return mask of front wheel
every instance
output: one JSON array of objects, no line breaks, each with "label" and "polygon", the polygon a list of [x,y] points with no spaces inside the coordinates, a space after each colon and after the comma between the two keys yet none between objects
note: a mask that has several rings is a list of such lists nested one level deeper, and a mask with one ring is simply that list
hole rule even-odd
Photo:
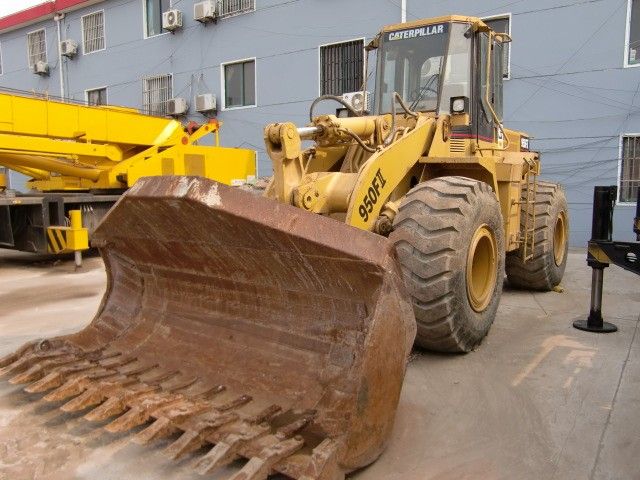
[{"label": "front wheel", "polygon": [[414,187],[404,198],[394,221],[394,229],[389,238],[394,242],[406,285],[412,298],[417,325],[416,345],[440,352],[468,352],[481,342],[493,324],[503,286],[505,254],[503,222],[499,203],[491,187],[485,183],[464,177],[447,176],[427,181]]}]

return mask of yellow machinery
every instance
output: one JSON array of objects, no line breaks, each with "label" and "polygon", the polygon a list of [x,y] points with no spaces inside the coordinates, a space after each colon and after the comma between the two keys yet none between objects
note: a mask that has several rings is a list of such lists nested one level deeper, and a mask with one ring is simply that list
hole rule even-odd
[{"label": "yellow machinery", "polygon": [[[299,128],[289,122],[266,126],[265,143],[274,167],[274,177],[266,196],[311,212],[330,216],[358,228],[389,237],[396,247],[417,320],[417,344],[438,351],[470,351],[488,332],[497,309],[505,272],[511,284],[518,287],[548,290],[559,284],[565,268],[568,243],[568,217],[565,197],[558,185],[536,181],[540,170],[538,153],[530,151],[528,135],[502,127],[503,44],[512,40],[505,34],[494,33],[477,17],[450,16],[388,26],[370,43],[367,50],[377,50],[376,115],[354,110],[339,97],[322,96],[311,106],[311,125]],[[313,116],[313,108],[317,102],[330,99],[344,104],[347,119],[331,115]],[[302,150],[302,140],[315,140],[315,146]]]},{"label": "yellow machinery", "polygon": [[[561,280],[566,263],[568,224],[566,200],[559,186],[536,181],[540,168],[538,153],[529,151],[527,135],[502,128],[502,45],[510,38],[493,32],[478,18],[451,16],[386,27],[367,48],[378,50],[374,115],[345,104],[346,115],[312,115],[310,125],[299,128],[290,123],[271,124],[265,128],[265,141],[275,174],[264,198],[199,177],[188,176],[144,178],[129,189],[96,229],[93,239],[105,261],[109,286],[92,324],[76,334],[31,343],[0,361],[0,372],[32,393],[45,392],[44,401],[59,402],[66,413],[90,409],[83,417],[114,433],[140,428],[132,439],[142,444],[173,436],[165,451],[171,459],[194,453],[192,467],[206,475],[233,463],[241,468],[232,480],[262,480],[276,472],[295,479],[337,480],[377,459],[389,440],[409,352],[416,337],[420,346],[451,352],[470,351],[484,338],[495,316],[505,274],[514,286],[549,290]],[[315,143],[303,150],[304,139]]]},{"label": "yellow machinery", "polygon": [[[218,123],[214,120],[201,126],[191,123],[186,126],[175,120],[143,115],[132,109],[110,106],[94,107],[48,100],[14,92],[0,92],[0,165],[30,177],[27,185],[33,192],[25,195],[13,195],[6,191],[6,177],[0,178],[4,193],[0,195],[0,246],[26,251],[56,253],[87,249],[83,227],[91,231],[123,192],[143,176],[182,175],[198,175],[228,184],[243,183],[255,175],[255,151],[220,147],[218,140]],[[197,142],[207,135],[215,135],[215,146],[199,146]],[[84,226],[73,225],[71,211],[80,211],[83,218],[75,217],[77,223]]]}]

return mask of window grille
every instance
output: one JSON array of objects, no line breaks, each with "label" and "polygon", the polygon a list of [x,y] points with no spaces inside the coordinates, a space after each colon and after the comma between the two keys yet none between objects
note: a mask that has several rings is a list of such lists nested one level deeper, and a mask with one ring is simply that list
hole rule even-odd
[{"label": "window grille", "polygon": [[619,201],[633,203],[637,200],[638,188],[640,188],[640,136],[624,136],[622,140],[622,155],[620,168],[619,189]]},{"label": "window grille", "polygon": [[332,45],[322,46],[320,51],[321,63],[320,74],[321,95],[341,95],[345,93],[358,91],[362,89],[363,82],[364,40],[356,40]]},{"label": "window grille", "polygon": [[219,17],[227,17],[237,15],[255,10],[255,0],[219,0],[218,5]]},{"label": "window grille", "polygon": [[148,114],[155,115],[167,115],[167,101],[172,98],[172,74],[166,75],[154,76],[143,79],[143,111]]},{"label": "window grille", "polygon": [[39,61],[47,62],[46,47],[46,34],[44,29],[42,29],[27,34],[29,67],[32,67]]},{"label": "window grille", "polygon": [[83,37],[83,52],[86,54],[105,49],[104,23],[104,11],[100,11],[82,17]]}]

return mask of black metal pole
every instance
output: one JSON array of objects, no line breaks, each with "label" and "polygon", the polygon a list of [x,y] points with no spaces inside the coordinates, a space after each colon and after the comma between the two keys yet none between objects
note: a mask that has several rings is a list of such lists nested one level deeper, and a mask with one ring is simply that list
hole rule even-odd
[{"label": "black metal pole", "polygon": [[587,263],[592,269],[591,301],[590,312],[587,319],[574,321],[573,326],[578,329],[598,333],[608,333],[617,331],[617,326],[602,319],[602,301],[604,269],[610,265],[599,256],[602,252],[599,246],[602,243],[608,243],[612,242],[613,211],[617,194],[617,186],[604,187],[597,185],[594,189],[594,198],[592,218],[592,233],[588,248]]},{"label": "black metal pole", "polygon": [[640,187],[639,185],[637,192],[636,214],[634,221],[634,231],[636,234],[637,240],[640,241]]}]

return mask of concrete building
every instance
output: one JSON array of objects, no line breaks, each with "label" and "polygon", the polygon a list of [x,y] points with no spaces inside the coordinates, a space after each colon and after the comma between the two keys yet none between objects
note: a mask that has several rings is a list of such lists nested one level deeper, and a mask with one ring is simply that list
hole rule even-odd
[{"label": "concrete building", "polygon": [[[618,239],[630,239],[636,192],[640,185],[640,68],[640,13],[640,0],[484,0],[219,0],[217,20],[205,23],[194,20],[194,0],[54,0],[0,19],[1,86],[84,102],[124,105],[163,115],[171,107],[181,107],[169,99],[183,97],[190,107],[183,119],[201,121],[212,114],[224,122],[221,138],[224,145],[257,149],[260,175],[270,175],[271,167],[262,147],[262,128],[266,123],[285,120],[306,124],[310,102],[322,93],[340,94],[358,89],[363,79],[363,47],[383,24],[453,13],[471,14],[491,20],[495,29],[509,32],[514,39],[506,55],[504,125],[530,133],[533,147],[543,153],[543,177],[565,184],[571,211],[572,245],[584,245],[589,236],[593,185],[619,184],[614,233]],[[180,10],[182,26],[170,33],[162,28],[162,13],[170,9]],[[217,98],[217,112],[197,113],[195,96],[210,93]],[[76,56],[61,56],[60,41],[65,41],[64,52],[71,53],[77,43]],[[12,178],[14,188],[20,188],[21,181],[15,173]],[[173,25],[180,20],[172,14]]]}]

